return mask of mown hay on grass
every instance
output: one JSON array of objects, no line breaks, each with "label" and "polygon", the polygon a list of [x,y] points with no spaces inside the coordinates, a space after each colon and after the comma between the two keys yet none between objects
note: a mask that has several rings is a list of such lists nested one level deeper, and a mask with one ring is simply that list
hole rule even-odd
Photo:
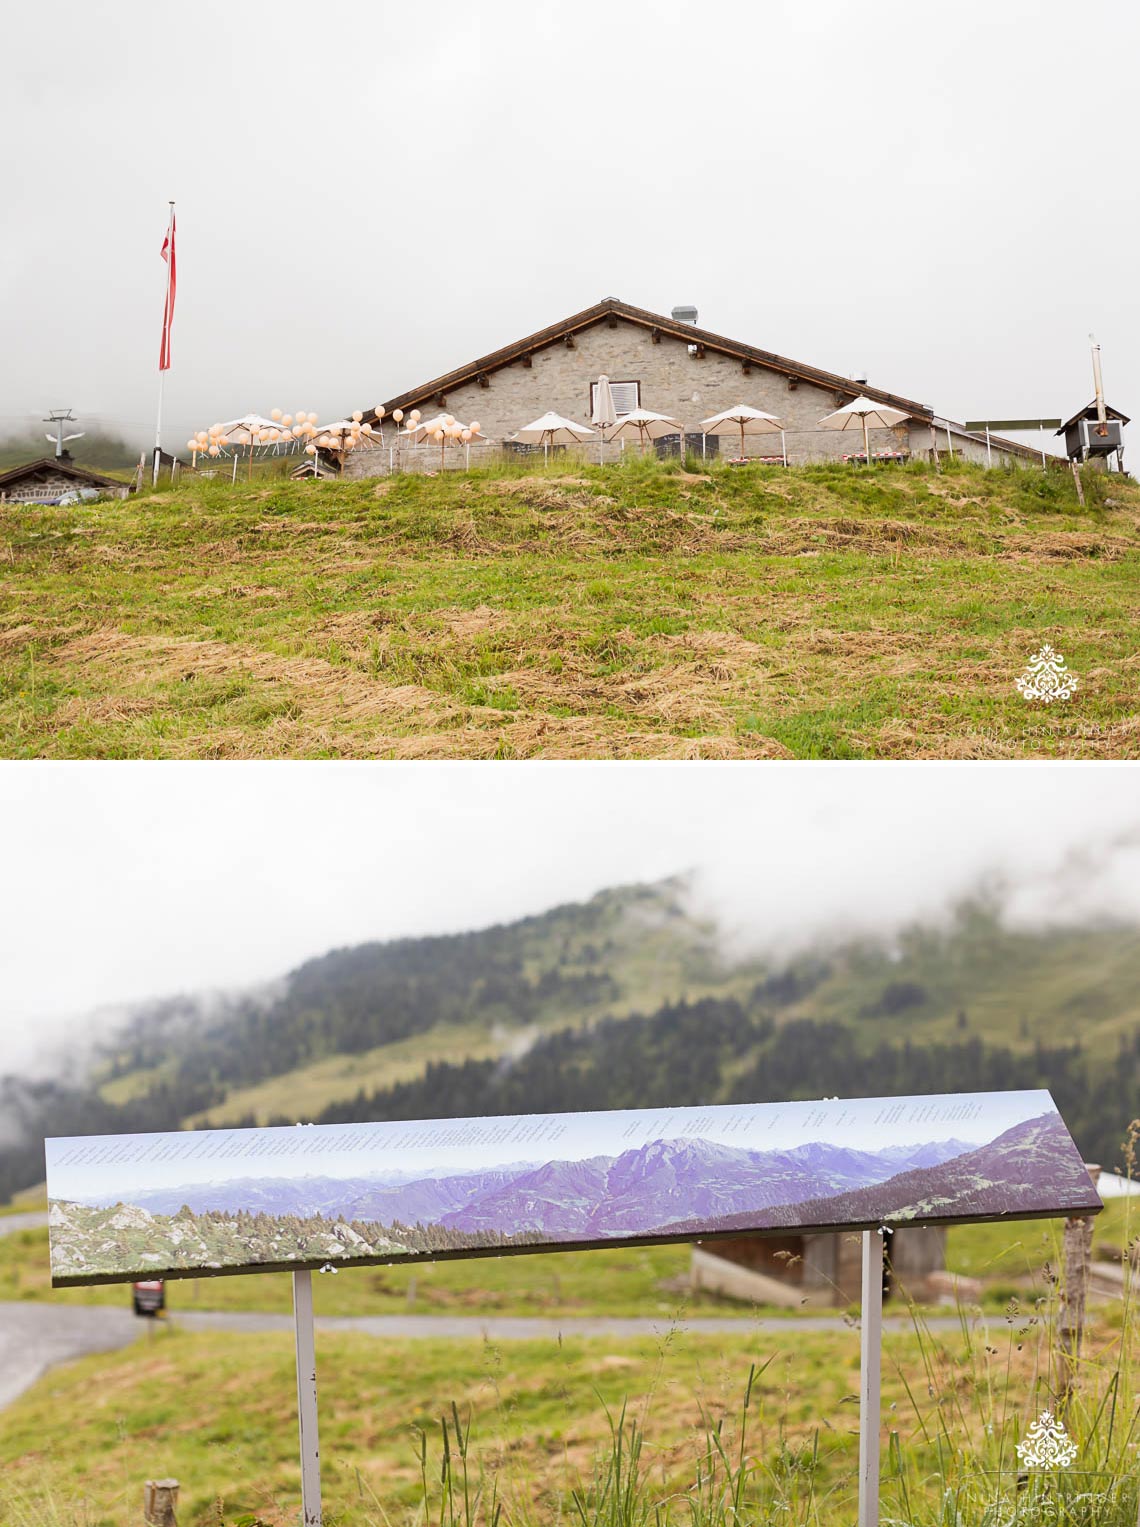
[{"label": "mown hay on grass", "polygon": [[180,681],[242,677],[284,686],[298,695],[310,720],[382,718],[431,720],[436,723],[459,720],[466,712],[437,692],[416,684],[388,685],[350,668],[313,657],[290,657],[222,642],[130,635],[105,626],[73,641],[58,653],[59,661],[79,669],[115,666],[119,689],[154,688]]}]

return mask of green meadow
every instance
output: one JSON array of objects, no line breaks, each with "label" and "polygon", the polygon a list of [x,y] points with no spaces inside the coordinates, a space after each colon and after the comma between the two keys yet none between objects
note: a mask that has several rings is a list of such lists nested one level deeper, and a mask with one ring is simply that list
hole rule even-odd
[{"label": "green meadow", "polygon": [[[272,474],[246,485],[191,479],[172,489],[73,508],[9,505],[0,512],[0,750],[14,757],[455,757],[883,758],[1132,757],[1140,754],[1140,705],[1136,637],[1140,605],[1140,490],[1128,478],[1085,472],[1083,508],[1068,473],[918,465],[868,470],[664,463],[632,456],[619,466],[558,464],[351,482],[296,483]],[[1080,681],[1071,700],[1050,705],[1024,701],[1013,683],[1042,642],[1051,642]]]},{"label": "green meadow", "polygon": [[[650,1338],[528,1341],[404,1341],[322,1333],[316,1338],[325,1521],[374,1527],[579,1522],[584,1527],[728,1527],[735,1522],[834,1527],[854,1521],[857,1490],[859,1338],[853,1324],[825,1333],[755,1331],[742,1321],[739,1340],[667,1329]],[[128,1349],[56,1369],[0,1416],[0,1518],[16,1527],[115,1527],[139,1520],[144,1480],[172,1476],[181,1482],[180,1527],[213,1527],[251,1517],[276,1527],[298,1520],[294,1355],[290,1334],[191,1333],[160,1328]],[[933,1334],[922,1325],[884,1337],[882,1456],[883,1519],[903,1527],[1052,1523],[1067,1527],[1132,1527],[1136,1513],[1134,1384],[1129,1331],[1092,1329],[1087,1334],[1078,1390],[1064,1407],[1064,1421],[1079,1451],[1071,1473],[1020,1475],[1015,1446],[1041,1411],[1057,1407],[1048,1313],[1038,1307]]]}]

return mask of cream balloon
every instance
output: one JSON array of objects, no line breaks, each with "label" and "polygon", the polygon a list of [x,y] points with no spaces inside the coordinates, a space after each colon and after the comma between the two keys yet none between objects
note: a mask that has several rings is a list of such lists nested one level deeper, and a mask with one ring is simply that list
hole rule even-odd
[{"label": "cream balloon", "polygon": [[403,410],[398,408],[393,411],[392,418],[398,425],[403,421],[404,415]]},{"label": "cream balloon", "polygon": [[309,444],[305,446],[305,452],[311,455],[315,455],[316,448],[313,444]]},{"label": "cream balloon", "polygon": [[217,457],[220,453],[220,449],[218,445],[214,444],[208,447],[208,454],[213,457]]},{"label": "cream balloon", "polygon": [[360,410],[355,410],[352,414],[352,419],[357,422],[361,421],[363,417],[363,412]]},{"label": "cream balloon", "polygon": [[283,427],[288,428],[293,425],[293,416],[290,414],[284,414],[281,421]]},{"label": "cream balloon", "polygon": [[279,408],[273,408],[270,412],[270,418],[276,421],[280,420],[282,417],[282,410]]}]

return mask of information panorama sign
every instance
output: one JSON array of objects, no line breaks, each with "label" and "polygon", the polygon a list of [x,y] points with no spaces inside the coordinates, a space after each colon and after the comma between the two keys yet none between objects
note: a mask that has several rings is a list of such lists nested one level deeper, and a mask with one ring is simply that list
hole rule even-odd
[{"label": "information panorama sign", "polygon": [[62,1286],[155,1277],[200,1276],[710,1238],[729,1234],[874,1228],[887,1223],[925,1224],[1096,1213],[1102,1204],[1048,1091],[1026,1091],[338,1125],[242,1129],[49,1139],[46,1143],[53,1285]]}]

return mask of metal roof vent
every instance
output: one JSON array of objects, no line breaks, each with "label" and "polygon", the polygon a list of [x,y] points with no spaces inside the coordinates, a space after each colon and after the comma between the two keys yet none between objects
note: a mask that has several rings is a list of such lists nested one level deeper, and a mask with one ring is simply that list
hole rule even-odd
[{"label": "metal roof vent", "polygon": [[674,321],[690,324],[696,324],[698,317],[698,309],[694,306],[674,306],[671,311],[671,315]]}]

